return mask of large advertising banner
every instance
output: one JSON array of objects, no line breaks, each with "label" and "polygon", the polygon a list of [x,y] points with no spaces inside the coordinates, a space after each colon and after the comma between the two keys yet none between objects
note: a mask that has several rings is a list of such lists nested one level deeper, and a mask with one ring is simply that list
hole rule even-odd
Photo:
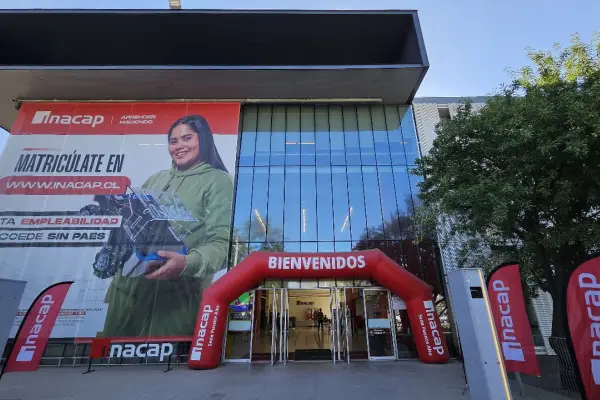
[{"label": "large advertising banner", "polygon": [[487,285],[495,326],[502,350],[505,367],[508,372],[514,372],[523,373],[535,376],[540,376],[540,372],[531,329],[524,299],[520,272],[518,264],[501,265],[489,274]]},{"label": "large advertising banner", "polygon": [[570,334],[579,371],[587,399],[600,399],[600,257],[596,257],[581,264],[571,275],[567,288],[567,315]]},{"label": "large advertising banner", "polygon": [[28,281],[11,336],[13,337],[27,309],[44,288],[61,281],[73,281],[52,331],[52,338],[192,336],[203,289],[209,285],[215,273],[225,267],[228,250],[240,107],[238,103],[52,103],[23,103],[0,162],[0,278]]}]

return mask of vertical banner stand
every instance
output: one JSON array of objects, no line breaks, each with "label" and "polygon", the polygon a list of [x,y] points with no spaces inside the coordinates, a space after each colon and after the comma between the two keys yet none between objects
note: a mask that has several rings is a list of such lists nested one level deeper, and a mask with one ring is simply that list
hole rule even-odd
[{"label": "vertical banner stand", "polygon": [[462,367],[465,381],[465,385],[461,394],[461,395],[465,396],[464,395],[469,389],[468,381],[465,367],[464,356],[462,362]]},{"label": "vertical banner stand", "polygon": [[516,381],[517,381],[519,388],[519,392],[521,397],[525,397],[525,394],[523,384],[521,377],[521,373],[519,372],[515,372]]},{"label": "vertical banner stand", "polygon": [[[81,374],[86,374],[96,371],[92,367],[93,360],[98,358],[100,359],[104,358],[104,355],[108,355],[107,350],[110,345],[110,342],[107,343],[105,339],[97,340],[95,339],[92,343],[90,348],[88,368],[87,371]],[[110,356],[109,361],[107,367],[110,363]],[[85,354],[85,347],[84,352]]]},{"label": "vertical banner stand", "polygon": [[170,371],[174,368],[171,368],[171,355],[169,355],[168,358],[168,362],[167,369],[164,371],[163,372],[165,373]]},{"label": "vertical banner stand", "polygon": [[93,360],[94,359],[90,357],[88,365],[88,367],[87,371],[86,371],[81,374],[87,374],[95,371],[95,369],[91,369],[92,364]]}]

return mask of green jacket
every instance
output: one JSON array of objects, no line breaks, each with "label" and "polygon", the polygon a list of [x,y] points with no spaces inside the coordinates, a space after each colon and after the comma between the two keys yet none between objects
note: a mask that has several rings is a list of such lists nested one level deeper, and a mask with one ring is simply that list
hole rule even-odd
[{"label": "green jacket", "polygon": [[190,231],[183,241],[189,249],[186,258],[186,267],[179,278],[174,280],[154,280],[143,277],[123,277],[120,272],[113,279],[106,296],[109,307],[102,336],[147,336],[192,335],[202,290],[209,285],[213,275],[224,265],[227,256],[230,232],[233,183],[230,175],[203,163],[186,171],[178,171],[173,167],[169,170],[160,171],[149,178],[142,188],[153,189],[168,193],[175,193],[199,222],[182,223],[180,227],[173,225],[173,230],[185,229]]}]

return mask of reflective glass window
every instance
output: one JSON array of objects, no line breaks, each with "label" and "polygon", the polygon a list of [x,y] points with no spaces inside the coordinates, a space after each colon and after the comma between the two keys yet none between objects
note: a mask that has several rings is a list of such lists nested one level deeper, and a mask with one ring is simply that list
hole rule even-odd
[{"label": "reflective glass window", "polygon": [[359,134],[361,161],[362,165],[376,165],[375,157],[374,138],[370,106],[365,105],[357,106],[357,118]]},{"label": "reflective glass window", "polygon": [[236,196],[234,214],[233,242],[246,242],[249,240],[250,224],[251,203],[252,197],[253,175],[253,168],[249,167],[239,167],[237,174],[237,193],[244,193],[243,197],[240,195]]},{"label": "reflective glass window", "polygon": [[250,106],[245,108],[242,120],[242,131],[239,156],[238,157],[238,164],[241,166],[253,166],[254,164],[256,137],[257,116],[258,108],[255,106]]},{"label": "reflective glass window", "polygon": [[333,205],[334,233],[335,240],[350,240],[350,209],[348,203],[348,199],[347,176],[345,167],[332,167],[332,183]]},{"label": "reflective glass window", "polygon": [[366,220],[365,202],[363,190],[363,178],[361,168],[358,166],[348,166],[347,169],[349,208],[350,215],[349,224],[350,222],[351,238],[354,240],[360,240],[363,236],[366,237],[366,229],[367,225]]},{"label": "reflective glass window", "polygon": [[300,239],[301,222],[300,191],[300,168],[296,166],[286,166],[285,171],[285,184],[284,207],[284,237],[285,241],[299,241]]},{"label": "reflective glass window", "polygon": [[417,158],[419,158],[419,150],[417,141],[417,137],[412,109],[413,108],[404,106],[405,107],[400,107],[400,114],[403,114],[401,125],[402,129],[402,134],[403,140],[407,163],[410,165],[414,165]]},{"label": "reflective glass window", "polygon": [[331,167],[327,166],[316,166],[316,180],[317,212],[317,225],[318,229],[317,234],[318,241],[333,241],[334,239],[333,209],[332,182]]},{"label": "reflective glass window", "polygon": [[252,251],[261,250],[299,252],[323,252],[361,250],[378,248],[405,268],[435,284],[438,264],[433,247],[414,243],[413,220],[414,204],[418,202],[418,184],[423,178],[410,174],[419,151],[412,111],[409,107],[393,105],[346,105],[244,105],[238,165],[233,237],[228,265],[235,265]]},{"label": "reflective glass window", "polygon": [[286,107],[278,105],[272,107],[272,117],[271,115],[272,127],[270,153],[270,165],[285,165],[286,121]]},{"label": "reflective glass window", "polygon": [[363,166],[362,168],[364,189],[365,205],[369,238],[383,239],[382,215],[380,194],[377,170],[375,166]]},{"label": "reflective glass window", "polygon": [[316,157],[315,161],[317,165],[327,166],[331,165],[331,158],[330,153],[331,149],[330,145],[329,124],[329,117],[328,108],[324,106],[315,106],[315,147]]},{"label": "reflective glass window", "polygon": [[268,166],[270,163],[271,131],[271,121],[272,111],[270,106],[258,106],[257,118],[255,154],[255,166]]},{"label": "reflective glass window", "polygon": [[334,246],[336,252],[348,252],[352,251],[353,247],[352,242],[348,241],[336,241]]},{"label": "reflective glass window", "polygon": [[418,197],[418,193],[420,192],[419,187],[419,183],[423,182],[423,178],[420,176],[414,174],[409,172],[409,176],[410,184],[412,195],[413,202],[415,206],[419,204],[420,204],[420,200]]},{"label": "reflective glass window", "polygon": [[342,112],[343,118],[344,141],[346,153],[346,165],[361,165],[359,136],[358,131],[358,124],[356,108],[355,106],[343,106]]},{"label": "reflective glass window", "polygon": [[411,195],[411,191],[407,168],[403,166],[394,166],[393,171],[398,210],[401,217],[414,214],[412,200]]},{"label": "reflective glass window", "polygon": [[318,250],[317,242],[301,242],[300,245],[300,251],[303,252],[317,252]]},{"label": "reflective glass window", "polygon": [[247,243],[233,241],[231,245],[229,267],[233,267],[238,264],[246,258],[250,252],[250,250]]},{"label": "reflective glass window", "polygon": [[269,199],[267,221],[268,240],[272,242],[279,242],[284,240],[284,206],[285,184],[284,167],[280,166],[270,166],[269,189],[268,191]]},{"label": "reflective glass window", "polygon": [[371,118],[373,126],[373,137],[376,161],[378,165],[390,165],[391,163],[390,152],[386,122],[386,118],[383,105],[378,105],[376,106],[371,106]]},{"label": "reflective glass window", "polygon": [[327,242],[319,241],[317,244],[318,247],[317,248],[319,252],[333,252],[335,251],[335,247],[334,242]]},{"label": "reflective glass window", "polygon": [[301,251],[300,246],[300,242],[290,242],[286,241],[285,243],[284,241],[284,251],[287,252],[299,252]]},{"label": "reflective glass window", "polygon": [[300,110],[300,130],[301,132],[300,137],[301,165],[315,165],[315,125],[314,106],[302,106]]},{"label": "reflective glass window", "polygon": [[384,231],[383,234],[384,238],[389,239],[397,239],[399,235],[398,214],[394,178],[391,166],[378,166],[379,190],[381,201],[381,205]]},{"label": "reflective glass window", "polygon": [[267,229],[266,225],[267,217],[268,192],[269,178],[269,167],[254,167],[254,175],[252,197],[252,210],[250,218],[250,240],[257,242],[266,240],[266,235]]},{"label": "reflective glass window", "polygon": [[301,241],[317,241],[317,204],[316,181],[315,166],[302,166],[301,171]]},{"label": "reflective glass window", "polygon": [[[401,128],[400,125],[400,115],[398,106],[386,105],[384,109],[389,144],[389,148],[391,157],[391,161],[393,165],[406,165],[406,159]],[[402,107],[403,112],[407,110]]]},{"label": "reflective glass window", "polygon": [[286,165],[299,165],[300,163],[301,144],[300,127],[300,106],[288,106],[286,114]]},{"label": "reflective glass window", "polygon": [[342,106],[331,106],[329,109],[329,128],[330,136],[331,158],[331,165],[346,165],[345,150],[345,136],[343,119]]},{"label": "reflective glass window", "polygon": [[428,241],[419,245],[421,262],[423,267],[424,279],[428,284],[432,285],[437,293],[440,293],[444,290],[440,281],[440,272],[438,268],[437,261],[436,251],[435,246],[432,242]]},{"label": "reflective glass window", "polygon": [[419,249],[416,243],[412,240],[402,240],[402,248],[406,261],[406,268],[407,270],[420,278],[424,279],[423,278],[420,259],[419,254]]}]

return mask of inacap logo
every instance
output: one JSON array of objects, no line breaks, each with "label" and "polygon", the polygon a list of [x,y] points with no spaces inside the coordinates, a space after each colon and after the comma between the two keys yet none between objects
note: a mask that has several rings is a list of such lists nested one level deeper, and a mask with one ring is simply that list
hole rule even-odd
[{"label": "inacap logo", "polygon": [[37,111],[34,115],[32,119],[31,124],[59,124],[63,125],[76,124],[90,125],[94,127],[104,122],[104,117],[100,115],[76,115],[72,116],[68,115],[57,115],[53,114],[49,111]]}]

